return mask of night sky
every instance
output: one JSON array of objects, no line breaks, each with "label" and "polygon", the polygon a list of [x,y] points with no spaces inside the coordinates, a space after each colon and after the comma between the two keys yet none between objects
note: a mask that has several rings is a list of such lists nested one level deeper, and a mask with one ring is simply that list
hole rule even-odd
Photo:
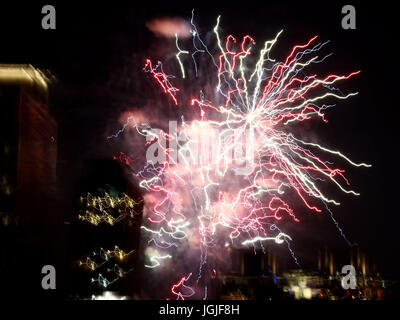
[{"label": "night sky", "polygon": [[[214,26],[217,16],[222,15],[221,25],[225,34],[251,35],[260,43],[270,39],[280,30],[285,30],[276,46],[283,55],[293,46],[317,34],[322,40],[332,40],[324,52],[334,52],[333,56],[317,66],[320,74],[344,74],[361,69],[361,74],[338,85],[345,92],[359,91],[359,95],[344,101],[337,101],[337,106],[327,112],[328,124],[315,122],[305,125],[304,132],[317,135],[324,146],[339,150],[356,162],[372,163],[372,168],[357,168],[345,166],[353,188],[361,193],[359,197],[336,193],[336,198],[343,204],[334,210],[336,216],[347,236],[377,261],[378,269],[389,276],[397,277],[398,268],[394,261],[399,251],[398,230],[399,226],[398,161],[397,85],[398,67],[395,45],[397,41],[397,22],[394,9],[382,3],[370,5],[354,3],[357,11],[357,30],[343,30],[341,26],[341,9],[347,2],[322,1],[317,3],[298,1],[293,4],[281,1],[265,1],[260,6],[228,5],[219,7],[193,4],[186,7],[175,5],[159,6],[152,4],[149,8],[121,5],[110,2],[83,7],[80,3],[55,3],[57,14],[57,30],[41,30],[41,7],[49,2],[28,5],[0,4],[0,63],[29,63],[38,68],[50,70],[58,79],[51,89],[50,108],[58,123],[58,160],[57,175],[60,197],[64,204],[64,220],[70,219],[70,210],[86,165],[92,158],[111,159],[116,150],[107,146],[104,133],[128,106],[145,104],[146,98],[139,89],[148,84],[141,70],[145,56],[159,57],[151,50],[157,39],[145,26],[146,21],[158,16],[177,16],[190,19],[192,7],[196,10],[197,25],[206,31]],[[302,243],[296,243],[299,256],[315,258],[315,245],[346,248],[346,244],[331,221],[325,218],[306,216],[296,232]],[[69,242],[69,234],[59,240]]]}]

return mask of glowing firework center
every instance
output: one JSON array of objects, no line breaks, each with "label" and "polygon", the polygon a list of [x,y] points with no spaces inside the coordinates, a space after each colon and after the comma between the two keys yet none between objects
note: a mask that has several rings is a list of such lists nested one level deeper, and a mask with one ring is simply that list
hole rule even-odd
[{"label": "glowing firework center", "polygon": [[[219,34],[219,16],[213,32],[216,53],[205,44],[191,19],[192,47],[183,49],[176,34],[176,66],[168,66],[168,70],[178,66],[179,76],[166,75],[160,60],[156,65],[148,58],[143,69],[166,95],[178,112],[188,107],[193,118],[186,118],[182,115],[170,122],[167,131],[153,128],[151,124],[138,121],[134,114],[129,117],[122,129],[108,139],[118,138],[129,128],[134,128],[146,145],[146,162],[142,168],[133,172],[144,192],[144,223],[142,230],[147,242],[145,267],[153,269],[177,267],[178,277],[171,280],[171,292],[177,299],[206,297],[208,281],[214,275],[207,266],[210,259],[223,259],[226,242],[233,247],[263,248],[267,240],[279,244],[286,244],[296,262],[296,257],[290,247],[291,236],[285,232],[283,221],[300,222],[291,204],[296,196],[306,208],[317,213],[328,213],[332,216],[329,206],[340,204],[322,193],[319,184],[330,182],[345,193],[359,195],[350,189],[343,170],[319,157],[325,155],[339,157],[354,166],[370,166],[363,163],[356,164],[339,152],[296,138],[291,129],[296,123],[317,118],[327,123],[324,112],[334,105],[320,104],[327,98],[346,99],[358,93],[344,94],[333,86],[339,81],[357,75],[360,71],[344,75],[331,74],[321,78],[316,74],[306,75],[307,66],[324,61],[330,54],[320,57],[316,54],[327,42],[317,42],[316,36],[303,44],[294,46],[282,63],[273,59],[271,52],[282,30],[271,41],[266,40],[255,61],[252,54],[257,42],[247,34],[240,40],[229,34],[223,43]],[[190,81],[184,67],[193,64],[195,78],[199,78],[202,66],[207,65],[208,76],[214,69],[215,78],[199,91],[199,97],[186,99],[178,84]],[[197,257],[197,266],[193,265],[193,257]]]}]

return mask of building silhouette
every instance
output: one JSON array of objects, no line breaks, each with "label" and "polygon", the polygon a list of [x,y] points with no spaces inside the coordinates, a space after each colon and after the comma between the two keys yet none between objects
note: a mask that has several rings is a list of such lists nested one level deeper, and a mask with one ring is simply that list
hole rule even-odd
[{"label": "building silhouette", "polygon": [[43,73],[30,65],[0,65],[0,196],[1,274],[6,274],[2,288],[6,288],[3,293],[12,292],[18,292],[23,288],[25,292],[40,292],[41,274],[41,266],[48,264],[56,264],[57,251],[54,239],[58,235],[59,218],[56,208],[57,125],[49,110],[49,81]]}]

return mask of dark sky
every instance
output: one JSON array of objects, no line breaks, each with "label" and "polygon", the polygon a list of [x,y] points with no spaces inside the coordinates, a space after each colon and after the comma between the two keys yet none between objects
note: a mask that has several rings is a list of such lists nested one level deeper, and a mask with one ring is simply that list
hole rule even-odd
[{"label": "dark sky", "polygon": [[[397,268],[392,262],[399,250],[398,231],[400,220],[398,206],[397,132],[398,126],[396,117],[398,64],[395,48],[398,34],[396,11],[391,5],[382,3],[370,5],[354,3],[357,11],[357,30],[342,30],[341,23],[343,2],[321,1],[317,3],[298,1],[293,3],[278,1],[263,1],[262,5],[249,7],[245,5],[195,6],[198,24],[206,29],[214,26],[217,16],[221,14],[224,31],[240,35],[250,33],[260,42],[271,38],[280,28],[285,31],[277,46],[284,50],[317,34],[321,40],[332,40],[327,50],[335,55],[318,67],[321,73],[335,72],[339,74],[361,69],[361,75],[340,85],[345,92],[360,91],[359,95],[339,104],[327,114],[329,125],[310,125],[306,130],[314,130],[321,138],[324,145],[338,149],[355,161],[371,163],[373,168],[347,168],[353,187],[362,194],[358,197],[338,195],[343,206],[334,212],[348,236],[376,259],[381,269],[389,273],[397,272]],[[84,6],[79,2],[54,3],[57,11],[57,30],[41,30],[41,6],[52,2],[26,5],[17,3],[11,4],[0,4],[0,63],[30,63],[39,68],[48,69],[57,76],[58,82],[52,90],[50,107],[59,125],[59,164],[58,175],[60,187],[68,198],[78,180],[87,158],[112,156],[104,146],[104,132],[110,119],[116,119],[127,105],[143,103],[143,97],[138,90],[140,86],[142,61],[156,39],[145,27],[145,22],[160,15],[190,17],[192,6],[170,6],[130,7],[109,2]],[[304,243],[299,245],[301,252],[311,246],[316,237],[323,242],[344,244],[336,230],[319,219],[306,218],[300,231],[304,234]]]}]

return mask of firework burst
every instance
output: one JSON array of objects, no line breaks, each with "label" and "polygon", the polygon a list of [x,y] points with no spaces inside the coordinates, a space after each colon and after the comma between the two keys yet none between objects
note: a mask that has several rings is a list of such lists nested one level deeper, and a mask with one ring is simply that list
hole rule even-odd
[{"label": "firework burst", "polygon": [[[180,277],[170,290],[177,299],[193,297],[200,282],[207,272],[207,257],[225,248],[221,243],[231,246],[257,246],[263,248],[266,241],[273,241],[277,244],[286,244],[296,261],[290,246],[291,236],[286,232],[282,221],[297,223],[302,219],[293,209],[295,198],[299,199],[305,208],[319,214],[331,213],[329,207],[340,203],[324,194],[319,185],[331,183],[342,192],[357,195],[350,187],[342,169],[323,159],[323,156],[339,157],[356,167],[369,165],[352,161],[340,152],[297,138],[292,129],[305,121],[316,119],[326,122],[325,111],[334,105],[322,103],[329,98],[344,100],[358,93],[344,94],[334,86],[340,81],[356,76],[360,70],[344,75],[331,74],[321,77],[316,74],[306,75],[307,68],[326,59],[330,54],[319,58],[317,52],[329,42],[319,42],[316,35],[303,44],[294,46],[283,62],[273,59],[271,53],[282,31],[265,43],[256,58],[254,52],[256,42],[249,34],[239,39],[230,34],[222,41],[219,32],[220,17],[213,31],[217,53],[212,52],[201,38],[191,17],[192,48],[183,50],[176,35],[176,65],[180,71],[177,76],[165,74],[162,63],[147,58],[143,70],[153,78],[155,84],[162,90],[178,109],[189,108],[194,116],[189,120],[171,121],[167,132],[135,120],[135,116],[130,117],[122,130],[108,138],[114,138],[124,133],[126,128],[135,128],[137,133],[146,137],[148,148],[146,166],[133,172],[145,194],[146,223],[141,228],[148,237],[147,268],[162,268],[164,262],[169,261],[178,264],[178,252],[188,253],[198,250],[199,256],[197,267]],[[214,70],[215,78],[212,90],[200,89],[198,98],[190,96],[178,88],[178,83],[190,81],[184,65],[192,58],[196,78],[200,77],[198,55],[208,59],[208,75]],[[203,296],[207,295],[207,286],[203,285]]]}]

